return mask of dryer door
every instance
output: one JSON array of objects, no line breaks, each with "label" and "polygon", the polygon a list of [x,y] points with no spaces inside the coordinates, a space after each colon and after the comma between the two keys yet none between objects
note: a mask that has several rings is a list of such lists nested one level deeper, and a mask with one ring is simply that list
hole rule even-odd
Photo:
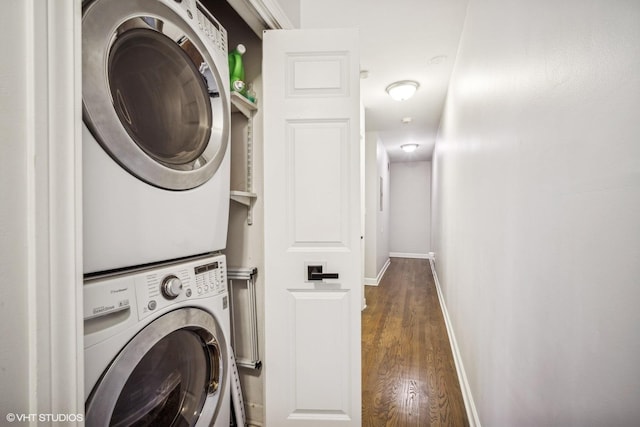
[{"label": "dryer door", "polygon": [[[215,28],[200,10],[185,10],[175,2],[148,0],[129,2],[96,0],[85,6],[82,23],[83,43],[83,114],[85,123],[95,138],[112,158],[133,175],[152,185],[169,190],[186,190],[203,184],[216,172],[226,151],[228,139],[229,103],[223,82],[228,80],[228,67],[224,35],[215,44],[206,37],[224,34],[224,29]],[[207,35],[197,27],[207,28]]]},{"label": "dryer door", "polygon": [[[224,336],[215,319],[208,312],[193,308],[184,308],[169,313],[157,319],[146,327],[128,343],[112,363],[92,392],[86,404],[86,426],[143,426],[152,425],[175,426],[192,426],[197,423],[205,405],[208,413],[214,413],[214,420],[218,413],[222,400],[220,390],[224,389],[228,358]],[[212,420],[200,420],[208,425]]]}]

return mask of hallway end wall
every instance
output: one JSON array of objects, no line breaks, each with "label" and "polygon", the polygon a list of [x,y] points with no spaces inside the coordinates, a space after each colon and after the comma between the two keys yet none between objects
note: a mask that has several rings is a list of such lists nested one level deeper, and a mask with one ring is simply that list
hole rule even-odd
[{"label": "hallway end wall", "polygon": [[395,257],[427,258],[430,251],[431,219],[431,161],[414,161],[412,162],[392,162],[390,168],[390,231],[390,242],[389,246],[390,256]]},{"label": "hallway end wall", "polygon": [[537,2],[483,1],[470,0],[461,42],[434,155],[432,240],[438,276],[480,422],[486,426],[601,425],[636,425],[640,417],[640,312],[637,307],[640,296],[640,143],[640,96],[640,3],[631,1],[611,3],[604,0],[555,2],[546,0]]}]

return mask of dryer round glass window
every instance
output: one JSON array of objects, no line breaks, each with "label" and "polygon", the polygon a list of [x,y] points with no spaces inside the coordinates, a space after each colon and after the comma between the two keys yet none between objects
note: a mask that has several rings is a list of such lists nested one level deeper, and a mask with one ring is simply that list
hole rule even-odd
[{"label": "dryer round glass window", "polygon": [[170,190],[187,190],[203,184],[214,175],[223,159],[228,145],[229,98],[221,83],[228,78],[218,70],[226,70],[227,54],[221,54],[203,32],[197,29],[195,20],[180,15],[167,4],[153,0],[140,0],[135,3],[96,0],[87,4],[83,16],[83,115],[85,123],[95,138],[110,156],[128,172],[151,185]]},{"label": "dryer round glass window", "polygon": [[170,39],[161,33],[148,29],[133,29],[118,37],[110,52],[108,71],[109,84],[114,106],[122,124],[133,139],[149,156],[170,166],[187,164],[199,158],[205,149],[210,137],[212,122],[212,112],[207,87],[200,72],[186,52]]}]

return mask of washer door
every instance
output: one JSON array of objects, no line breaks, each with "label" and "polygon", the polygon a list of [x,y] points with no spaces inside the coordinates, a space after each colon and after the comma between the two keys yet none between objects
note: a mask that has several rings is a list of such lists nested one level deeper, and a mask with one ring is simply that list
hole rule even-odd
[{"label": "washer door", "polygon": [[111,364],[92,392],[86,404],[86,426],[193,426],[198,420],[205,403],[216,406],[214,420],[217,416],[222,401],[220,389],[224,389],[228,358],[224,336],[213,316],[202,310],[194,308],[184,308],[169,313],[152,322],[132,339]]},{"label": "washer door", "polygon": [[223,63],[216,63],[208,49],[218,49],[209,42],[205,42],[189,23],[174,10],[159,0],[117,1],[95,0],[84,8],[82,25],[83,39],[83,114],[85,123],[96,139],[111,157],[129,172],[143,181],[158,187],[171,190],[185,190],[199,186],[213,176],[221,163],[227,148],[229,115],[228,98],[224,92],[219,69],[227,70],[225,54]]}]

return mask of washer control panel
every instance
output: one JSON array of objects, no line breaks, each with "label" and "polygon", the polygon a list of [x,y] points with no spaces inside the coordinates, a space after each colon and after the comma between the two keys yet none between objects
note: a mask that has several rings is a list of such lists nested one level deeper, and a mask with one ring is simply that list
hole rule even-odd
[{"label": "washer control panel", "polygon": [[216,261],[208,264],[195,267],[195,277],[196,291],[198,296],[216,295],[226,291],[226,276],[223,263],[218,261]]},{"label": "washer control panel", "polygon": [[135,285],[139,320],[142,319],[158,311],[177,303],[204,298],[208,298],[227,293],[226,259],[223,254],[207,258],[157,269],[141,273],[135,277]]},{"label": "washer control panel", "polygon": [[227,33],[224,27],[218,21],[204,6],[199,0],[176,0],[171,6],[180,13],[184,17],[185,21],[189,23],[193,26],[197,26],[213,44],[217,49],[227,54]]}]

